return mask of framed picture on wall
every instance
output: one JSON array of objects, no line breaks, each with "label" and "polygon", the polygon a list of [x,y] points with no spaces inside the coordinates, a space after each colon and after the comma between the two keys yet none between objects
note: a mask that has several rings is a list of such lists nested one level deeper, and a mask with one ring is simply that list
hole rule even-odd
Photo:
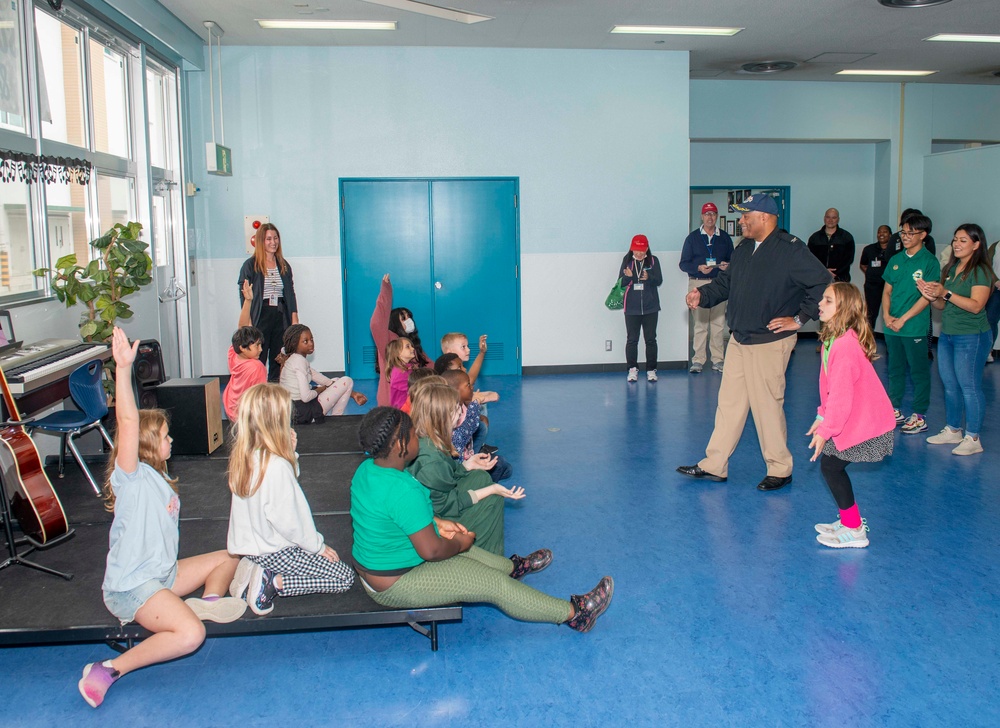
[{"label": "framed picture on wall", "polygon": [[744,200],[752,196],[752,193],[750,189],[747,189],[743,190],[743,197],[742,199]]},{"label": "framed picture on wall", "polygon": [[718,229],[722,230],[726,230],[727,220],[727,216],[720,216],[718,219]]},{"label": "framed picture on wall", "polygon": [[733,205],[735,201],[735,192],[731,189],[728,193],[728,207],[727,212],[731,214],[735,211]]},{"label": "framed picture on wall", "polygon": [[743,190],[738,190],[734,192],[735,196],[735,203],[740,204],[743,202],[744,198]]},{"label": "framed picture on wall", "polygon": [[726,223],[726,232],[731,236],[736,236],[736,220],[728,220]]}]

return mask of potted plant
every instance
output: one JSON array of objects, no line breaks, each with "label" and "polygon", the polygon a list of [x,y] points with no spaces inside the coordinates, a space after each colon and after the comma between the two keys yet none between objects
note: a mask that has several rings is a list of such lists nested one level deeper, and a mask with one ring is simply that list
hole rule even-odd
[{"label": "potted plant", "polygon": [[[75,253],[60,257],[51,269],[43,268],[32,271],[36,277],[48,276],[54,295],[69,308],[81,302],[88,308],[80,320],[80,334],[85,341],[110,342],[117,319],[129,319],[134,315],[131,307],[122,299],[152,282],[152,261],[147,252],[149,245],[138,239],[143,227],[138,221],[124,224],[118,223],[102,236],[89,243],[98,255],[84,266],[78,265]],[[105,387],[113,397],[113,377],[105,380]],[[105,370],[111,373],[113,360]]]}]

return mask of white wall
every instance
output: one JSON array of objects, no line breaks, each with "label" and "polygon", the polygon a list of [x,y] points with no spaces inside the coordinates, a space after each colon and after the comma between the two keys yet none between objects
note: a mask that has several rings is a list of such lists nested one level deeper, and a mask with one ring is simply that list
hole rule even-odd
[{"label": "white wall", "polygon": [[[620,258],[634,233],[646,233],[655,251],[679,251],[688,226],[688,70],[686,53],[488,49],[393,48],[223,48],[226,142],[234,151],[234,177],[218,179],[196,171],[193,176],[202,190],[190,208],[197,233],[195,305],[200,312],[197,372],[225,373],[225,350],[238,316],[235,277],[243,254],[242,227],[244,214],[266,214],[281,228],[284,251],[294,268],[301,321],[320,330],[313,365],[326,370],[344,369],[337,179],[344,177],[518,176],[520,183],[520,244],[522,255],[522,362],[525,366],[621,362],[621,346],[606,354],[603,342],[624,335],[622,318],[602,308]],[[204,141],[210,138],[207,78],[191,73],[190,132],[193,170],[204,170]],[[598,309],[569,344],[552,333],[590,309]],[[557,286],[537,268],[548,264],[548,256],[558,256],[565,283]],[[686,321],[664,321],[659,328],[661,342],[684,336]]]}]

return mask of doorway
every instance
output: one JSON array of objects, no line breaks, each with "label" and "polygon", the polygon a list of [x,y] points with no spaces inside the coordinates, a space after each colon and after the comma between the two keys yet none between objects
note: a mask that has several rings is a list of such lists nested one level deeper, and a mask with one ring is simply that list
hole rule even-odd
[{"label": "doorway", "polygon": [[715,203],[719,211],[719,228],[729,233],[737,242],[739,234],[738,220],[741,214],[729,208],[729,202],[731,195],[740,199],[748,195],[766,194],[774,198],[779,210],[778,227],[789,231],[790,186],[756,186],[734,187],[710,186],[692,186],[690,190],[691,208],[689,230],[697,229],[701,224],[700,213],[702,205],[707,202]]},{"label": "doorway", "polygon": [[440,339],[446,332],[466,333],[474,357],[479,334],[488,334],[488,348],[482,373],[493,375],[520,375],[520,327],[518,179],[514,178],[471,179],[345,179],[340,181],[341,217],[344,269],[345,369],[353,379],[375,379],[376,354],[370,331],[370,320],[384,273],[390,273],[394,295],[393,306],[411,309],[425,353],[433,359],[440,353]]}]

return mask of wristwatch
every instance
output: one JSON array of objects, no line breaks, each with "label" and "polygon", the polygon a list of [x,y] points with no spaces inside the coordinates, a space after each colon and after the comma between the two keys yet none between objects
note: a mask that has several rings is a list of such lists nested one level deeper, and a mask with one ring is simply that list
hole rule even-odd
[{"label": "wristwatch", "polygon": [[797,325],[801,327],[803,324],[799,314],[797,314],[792,317],[793,322]]},{"label": "wristwatch", "polygon": [[946,302],[950,301],[951,298],[953,294],[951,291],[947,291],[943,296],[943,300]]}]

